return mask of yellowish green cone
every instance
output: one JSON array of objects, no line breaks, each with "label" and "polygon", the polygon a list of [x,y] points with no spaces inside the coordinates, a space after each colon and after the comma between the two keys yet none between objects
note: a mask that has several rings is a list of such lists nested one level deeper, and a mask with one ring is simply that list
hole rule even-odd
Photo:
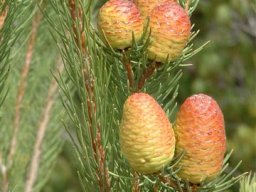
[{"label": "yellowish green cone", "polygon": [[132,46],[132,33],[134,33],[135,41],[137,41],[141,36],[143,32],[143,21],[141,17],[140,13],[136,6],[133,2],[125,0],[109,0],[102,6],[99,12],[98,19],[98,24],[99,28],[103,31],[109,44],[114,48],[123,49]]},{"label": "yellowish green cone", "polygon": [[172,159],[174,155],[175,145],[175,139],[174,134],[171,123],[169,121],[165,113],[159,104],[155,100],[154,98],[147,94],[143,93],[135,93],[126,100],[123,110],[123,115],[120,130],[120,143],[123,154],[126,158],[133,169],[139,172],[144,174],[148,174],[156,172],[160,170],[169,163]]},{"label": "yellowish green cone", "polygon": [[166,62],[168,57],[168,61],[173,61],[182,54],[182,52],[186,45],[189,39],[191,26],[189,15],[187,13],[177,2],[166,1],[153,9],[150,15],[150,26],[151,32],[150,43],[148,49],[148,54],[150,59],[155,60],[162,63]]}]

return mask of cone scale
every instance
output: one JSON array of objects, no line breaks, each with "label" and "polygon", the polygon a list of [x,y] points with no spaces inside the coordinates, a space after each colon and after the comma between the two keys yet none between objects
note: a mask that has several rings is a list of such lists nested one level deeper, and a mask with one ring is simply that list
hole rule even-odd
[{"label": "cone scale", "polygon": [[226,146],[226,138],[225,133],[224,120],[222,112],[215,100],[208,96],[203,94],[197,94],[199,95],[194,95],[186,99],[179,110],[174,128],[177,142],[176,145],[176,155],[184,151],[185,155],[180,162],[177,167],[181,167],[181,169],[178,173],[178,176],[193,183],[199,183],[205,180],[210,180],[217,176],[222,167]]},{"label": "cone scale", "polygon": [[132,46],[133,33],[136,42],[140,38],[143,32],[143,21],[141,17],[140,13],[136,6],[133,2],[125,0],[108,0],[100,9],[98,19],[98,25],[100,29],[104,32],[106,38],[110,45],[114,48],[123,49]]},{"label": "cone scale", "polygon": [[156,172],[160,170],[171,161],[174,155],[175,143],[175,139],[174,134],[171,123],[169,121],[165,113],[161,107],[154,99],[154,98],[144,93],[135,93],[126,100],[123,110],[123,115],[120,130],[120,143],[122,152],[132,168],[137,171],[144,174],[148,174]]},{"label": "cone scale", "polygon": [[139,9],[141,14],[142,18],[145,19],[149,16],[152,10],[157,6],[164,2],[168,1],[172,2],[170,1],[176,1],[174,0],[134,0],[134,2]]}]

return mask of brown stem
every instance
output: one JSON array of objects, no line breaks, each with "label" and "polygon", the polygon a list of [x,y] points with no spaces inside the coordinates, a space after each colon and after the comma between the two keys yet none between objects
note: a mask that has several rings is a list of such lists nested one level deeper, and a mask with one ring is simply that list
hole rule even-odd
[{"label": "brown stem", "polygon": [[123,51],[123,64],[127,73],[127,77],[129,82],[129,88],[133,88],[134,84],[133,70],[132,69],[131,63]]},{"label": "brown stem", "polygon": [[92,79],[87,72],[87,71],[89,71],[84,69],[85,87],[87,94],[87,104],[88,116],[90,135],[93,152],[94,159],[95,159],[99,166],[96,171],[97,171],[96,177],[98,182],[99,192],[104,192],[105,190],[105,185],[107,189],[108,192],[110,187],[109,182],[108,171],[106,171],[105,164],[105,152],[102,146],[101,141],[101,137],[99,124],[97,122],[97,130],[96,137],[94,137],[93,132],[93,118],[95,117],[96,113],[96,103],[95,99],[93,82],[90,80]]},{"label": "brown stem", "polygon": [[[186,189],[181,189],[176,182],[171,179],[168,177],[162,176],[164,175],[159,174],[158,176],[160,181],[169,186],[175,189],[176,191],[181,192],[188,192],[188,190]],[[191,191],[193,192],[197,192],[198,190],[198,185],[196,184],[189,183],[190,188],[191,186]]]},{"label": "brown stem", "polygon": [[159,177],[160,181],[175,189],[175,190],[179,192],[183,192],[178,186],[176,183],[177,182],[175,182],[168,177],[166,177],[160,174]]},{"label": "brown stem", "polygon": [[154,62],[152,63],[151,64],[151,65],[145,69],[139,81],[138,86],[138,90],[141,90],[145,84],[146,80],[150,78],[153,73],[154,73],[156,69],[160,67],[162,64],[158,62]]},{"label": "brown stem", "polygon": [[17,140],[17,134],[19,130],[20,120],[20,110],[24,95],[27,84],[27,78],[29,71],[33,53],[34,46],[35,44],[37,31],[40,23],[41,17],[41,16],[38,12],[34,17],[33,21],[32,22],[32,31],[28,44],[28,46],[25,59],[25,63],[22,70],[21,75],[20,84],[18,88],[18,94],[16,98],[15,112],[14,127],[13,136],[11,142],[11,147],[10,149],[8,158],[9,162],[12,162],[13,158],[13,156],[16,150]]},{"label": "brown stem", "polygon": [[[98,159],[97,154],[97,147],[95,142],[94,141],[94,136],[92,135],[93,131],[92,122],[93,124],[93,118],[95,114],[96,110],[95,102],[93,92],[94,94],[94,89],[92,80],[88,68],[84,68],[83,73],[84,73],[85,87],[87,94],[88,92],[87,98],[87,102],[89,126],[90,131],[91,135],[91,142],[93,150],[94,159]],[[77,19],[78,20],[80,24],[82,20],[82,10],[80,6],[78,5],[76,5],[76,1],[74,0],[69,0],[69,4],[71,16],[73,21],[73,31],[75,38],[76,43],[79,48],[80,43],[79,42],[79,38],[78,38],[81,34],[78,33],[81,32],[80,25],[78,29],[76,23]],[[82,44],[82,50],[85,50],[85,45]],[[86,56],[84,51],[83,53],[83,56]],[[78,13],[77,11],[78,9]]]},{"label": "brown stem", "polygon": [[97,154],[97,148],[95,140],[94,142],[93,129],[93,118],[95,115],[96,109],[94,97],[93,92],[94,94],[94,88],[91,82],[87,80],[88,74],[85,74],[85,87],[88,94],[87,97],[87,108],[88,114],[89,128],[91,135],[91,143],[92,143],[94,159],[98,159]]},{"label": "brown stem", "polygon": [[192,192],[197,192],[198,190],[198,185],[196,184],[191,184],[192,190]]},{"label": "brown stem", "polygon": [[159,190],[158,187],[158,183],[155,183],[153,187],[153,191],[156,192],[160,191]]},{"label": "brown stem", "polygon": [[132,192],[140,192],[139,179],[139,177],[137,173],[135,171],[133,174],[134,179],[132,188]]},{"label": "brown stem", "polygon": [[88,113],[89,123],[89,127],[91,135],[91,143],[92,143],[94,159],[98,162],[99,166],[99,168],[97,168],[97,175],[96,175],[98,182],[99,187],[99,191],[110,191],[110,181],[109,177],[108,170],[105,164],[105,152],[102,145],[101,140],[100,127],[98,123],[97,124],[97,133],[95,138],[94,139],[93,132],[93,118],[95,117],[96,113],[96,104],[94,92],[94,87],[92,82],[86,82],[85,84],[86,90],[88,94],[87,101]]},{"label": "brown stem", "polygon": [[104,186],[102,186],[102,191],[110,191],[110,182],[109,177],[108,170],[105,164],[105,152],[101,143],[101,139],[100,130],[98,126],[97,137],[97,147],[100,158],[100,163],[99,161],[100,169],[101,176],[104,181]]},{"label": "brown stem", "polygon": [[[70,10],[71,16],[73,20],[73,26],[72,24],[73,31],[75,35],[75,40],[77,45],[81,50],[83,54],[84,56],[86,52],[85,39],[85,34],[83,30],[82,22],[82,18],[83,14],[82,10],[80,6],[76,7],[76,0],[69,0]],[[77,19],[79,21],[79,25],[78,27],[76,23]]]},{"label": "brown stem", "polygon": [[[18,89],[18,94],[16,98],[15,112],[14,123],[14,128],[11,141],[8,157],[8,161],[9,163],[8,168],[11,167],[11,166],[13,162],[13,158],[16,151],[17,145],[17,136],[19,131],[20,125],[20,115],[21,117],[20,111],[27,84],[27,78],[29,71],[32,59],[33,52],[35,44],[37,32],[40,23],[41,17],[41,13],[37,12],[34,17],[33,21],[32,22],[32,30],[31,35],[28,42],[28,46],[25,58],[25,63],[21,72],[21,76],[20,83]],[[8,181],[8,176],[7,178],[7,183]],[[8,188],[7,186],[7,190],[8,192]]]},{"label": "brown stem", "polygon": [[[93,78],[90,72],[89,67],[87,68],[85,67],[83,71],[84,75],[85,84],[85,88],[87,93],[87,103],[88,117],[90,136],[91,138],[92,150],[95,161],[98,163],[99,167],[96,171],[97,171],[96,175],[98,182],[99,187],[99,191],[110,191],[110,181],[107,168],[105,164],[105,152],[101,142],[100,126],[97,121],[97,133],[95,138],[93,131],[93,118],[95,117],[97,109],[96,105],[96,101],[94,93],[94,87]],[[73,20],[73,31],[75,39],[77,45],[81,50],[84,57],[88,57],[86,50],[85,40],[85,34],[82,28],[82,18],[83,14],[82,9],[80,5],[76,5],[76,0],[69,0],[69,4],[71,16]],[[75,25],[78,20],[79,26]]]},{"label": "brown stem", "polygon": [[[55,101],[55,97],[58,85],[55,79],[53,79],[49,87],[46,102],[46,106],[45,104],[44,110],[41,117],[41,121],[39,122],[37,134],[33,150],[33,152],[30,164],[26,182],[25,184],[25,188],[24,192],[31,192],[33,191],[33,187],[36,181],[38,174],[39,167],[41,158],[42,145],[45,135],[47,128],[48,123],[50,119],[52,109]],[[59,62],[60,67],[58,69],[60,73],[63,71],[63,66],[61,62]]]}]

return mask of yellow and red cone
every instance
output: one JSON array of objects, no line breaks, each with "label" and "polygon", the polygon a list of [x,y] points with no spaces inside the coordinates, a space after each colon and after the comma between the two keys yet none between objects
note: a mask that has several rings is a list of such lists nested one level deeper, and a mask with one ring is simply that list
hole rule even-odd
[{"label": "yellow and red cone", "polygon": [[143,21],[141,17],[140,13],[136,6],[133,2],[125,0],[108,0],[100,9],[98,19],[98,25],[104,33],[108,41],[113,48],[123,49],[132,46],[132,33],[134,33],[135,41],[139,39],[143,32]]},{"label": "yellow and red cone", "polygon": [[224,120],[222,112],[219,106],[215,100],[209,96],[202,94],[194,95],[186,99],[179,110],[175,124],[174,129],[176,137],[176,155],[183,151],[186,153],[178,165],[182,169],[178,172],[178,176],[193,183],[199,183],[205,180],[210,180],[219,174],[222,168],[224,156],[226,149],[226,141]]},{"label": "yellow and red cone", "polygon": [[156,102],[154,98],[147,94],[143,93],[135,93],[126,100],[123,110],[123,115],[120,130],[120,143],[123,154],[128,161],[131,167],[135,170],[139,172],[144,174],[148,174],[156,172],[160,170],[171,161],[174,155],[175,145],[175,139],[174,134],[171,123],[169,122],[168,118],[163,110],[160,105]]},{"label": "yellow and red cone", "polygon": [[189,16],[187,12],[176,2],[166,1],[153,9],[150,15],[150,26],[151,32],[150,43],[148,49],[148,54],[150,59],[155,60],[162,63],[166,62],[168,57],[168,61],[172,61],[182,54],[182,52],[186,45],[189,39],[190,35],[191,24]]}]

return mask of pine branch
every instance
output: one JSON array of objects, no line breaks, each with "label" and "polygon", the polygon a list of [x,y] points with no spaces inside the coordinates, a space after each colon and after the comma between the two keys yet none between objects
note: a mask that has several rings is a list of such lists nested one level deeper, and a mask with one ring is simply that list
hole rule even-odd
[{"label": "pine branch", "polygon": [[85,35],[83,31],[83,12],[81,6],[82,5],[77,4],[78,1],[74,0],[69,0],[69,4],[70,12],[73,22],[73,25],[72,25],[75,41],[77,45],[82,52],[84,56],[86,52],[85,39]]},{"label": "pine branch", "polygon": [[[101,141],[101,132],[100,125],[97,123],[96,137],[93,136],[93,123],[94,125],[93,119],[97,112],[97,108],[96,101],[94,93],[94,83],[93,85],[94,80],[93,77],[90,72],[89,68],[92,64],[90,61],[90,55],[86,55],[85,38],[85,34],[81,28],[82,18],[82,10],[80,6],[73,0],[69,0],[70,9],[72,18],[74,24],[77,20],[78,21],[77,25],[73,24],[73,30],[75,41],[77,45],[81,50],[83,56],[87,57],[87,58],[89,62],[89,67],[85,66],[84,70],[84,74],[85,88],[88,94],[87,99],[88,114],[89,116],[88,121],[89,119],[89,128],[91,135],[91,144],[93,148],[93,152],[94,158],[98,163],[99,167],[97,170],[97,174],[99,189],[101,191],[109,190],[110,186],[109,185],[109,181],[107,169],[105,166],[105,152],[102,146]],[[105,182],[106,186],[104,184]]]},{"label": "pine branch", "polygon": [[[45,135],[52,111],[53,106],[55,101],[55,97],[58,86],[56,81],[57,80],[53,79],[49,87],[45,106],[41,116],[41,121],[39,122],[36,140],[35,142],[29,170],[28,174],[27,175],[27,179],[25,185],[25,192],[32,192],[33,190],[34,183],[35,183],[38,176],[38,174],[39,166],[41,162],[42,145],[44,138],[45,140]],[[63,69],[63,65],[59,62],[60,63],[58,67],[59,72],[62,73]]]},{"label": "pine branch", "polygon": [[[20,125],[20,110],[23,99],[25,93],[26,85],[26,80],[28,75],[31,62],[32,58],[32,55],[35,43],[37,30],[40,22],[40,15],[35,15],[32,25],[32,31],[31,36],[29,40],[26,56],[25,63],[23,69],[21,73],[21,77],[20,84],[18,90],[18,94],[16,100],[15,114],[14,125],[13,133],[11,141],[11,143],[8,156],[8,160],[9,164],[8,163],[8,168],[12,166],[14,154],[15,154],[17,146],[17,137]],[[7,192],[9,183],[8,178],[8,170],[4,173],[7,174],[3,177],[6,178],[4,185],[4,189],[3,192]]]},{"label": "pine branch", "polygon": [[20,84],[18,90],[18,94],[16,98],[15,114],[14,125],[13,137],[12,137],[10,149],[8,157],[8,160],[11,167],[11,165],[13,161],[13,157],[15,153],[17,145],[17,135],[19,130],[20,124],[20,111],[27,84],[27,78],[30,68],[32,57],[36,39],[38,28],[40,24],[41,17],[41,13],[37,13],[34,17],[33,21],[32,22],[32,31],[28,44],[28,46],[26,54],[25,63],[22,70]]},{"label": "pine branch", "polygon": [[[176,106],[175,100],[177,96],[179,87],[178,83],[182,75],[182,67],[188,65],[183,63],[191,57],[203,49],[204,45],[194,50],[191,41],[184,50],[182,55],[174,61],[165,64],[161,66],[148,60],[146,51],[147,45],[147,38],[144,36],[140,42],[133,42],[132,47],[122,51],[111,48],[108,42],[99,36],[90,19],[92,14],[86,11],[91,10],[91,0],[88,4],[83,1],[74,1],[70,0],[60,6],[58,0],[51,0],[52,6],[58,16],[57,21],[48,17],[48,21],[52,28],[52,34],[59,46],[62,57],[64,61],[66,74],[62,76],[58,82],[62,92],[62,102],[71,121],[75,128],[76,138],[70,133],[77,155],[77,159],[81,166],[78,172],[78,176],[84,191],[90,191],[95,190],[104,191],[115,190],[119,191],[123,190],[144,191],[154,190],[165,191],[193,192],[200,191],[222,191],[229,187],[239,180],[240,177],[230,178],[234,172],[222,175],[214,181],[202,183],[197,185],[181,179],[177,176],[178,169],[173,171],[173,165],[177,162],[173,162],[159,173],[152,175],[141,175],[137,176],[133,174],[120,152],[120,147],[118,141],[118,129],[122,113],[122,106],[125,100],[130,93],[132,88],[137,86],[140,91],[147,92],[154,96],[163,107],[169,117],[170,117]],[[179,0],[181,4],[191,15],[199,1],[197,0]],[[198,32],[191,33],[190,41],[196,36]],[[83,31],[86,44],[82,44]],[[85,24],[81,30],[81,23]]]},{"label": "pine branch", "polygon": [[[56,1],[51,1],[52,5],[57,12],[61,14],[66,13],[60,18],[61,32],[54,25],[50,18],[48,18],[56,33],[62,37],[63,48],[60,48],[65,62],[65,70],[74,86],[76,87],[81,103],[75,105],[71,99],[70,101],[70,105],[65,102],[63,102],[72,120],[77,127],[77,136],[82,149],[82,152],[77,146],[77,152],[82,160],[89,152],[92,156],[88,157],[88,164],[81,162],[82,166],[86,169],[92,169],[87,166],[93,166],[94,172],[84,173],[93,175],[91,177],[95,178],[99,191],[109,190],[109,178],[105,158],[105,150],[102,143],[103,143],[102,138],[103,130],[102,125],[104,125],[99,118],[100,117],[102,106],[98,103],[101,103],[96,96],[99,90],[94,88],[101,80],[101,76],[96,76],[95,71],[91,69],[95,64],[96,60],[100,59],[98,64],[102,63],[100,55],[98,58],[99,52],[98,47],[96,48],[92,46],[87,48],[87,45],[94,41],[92,38],[86,40],[86,49],[82,47],[81,38],[84,32],[86,38],[91,31],[91,27],[88,21],[90,17],[86,14],[91,14],[86,10],[90,10],[89,6],[91,2],[78,4],[76,1],[74,6],[74,1],[68,1],[67,7],[63,5],[61,13]],[[68,87],[62,83],[63,79],[59,83],[66,97],[69,99],[71,98]],[[81,8],[83,14],[87,15],[84,21],[80,17],[78,13]],[[80,31],[80,24],[84,22],[85,30]],[[63,34],[69,33],[70,38]],[[79,110],[82,116],[78,118]],[[70,49],[70,44],[74,47]],[[81,176],[83,180],[83,174]]]},{"label": "pine branch", "polygon": [[[0,51],[1,75],[0,79],[1,79],[0,85],[1,89],[1,105],[4,100],[7,94],[7,92],[5,93],[3,97],[2,98],[2,94],[4,91],[4,87],[9,71],[9,58],[11,50],[12,47],[19,35],[22,29],[16,26],[13,26],[13,22],[18,18],[17,10],[18,8],[21,13],[28,7],[20,5],[16,2],[11,3],[9,2],[11,1],[7,0],[5,1],[1,1],[0,12],[0,18],[1,22],[0,29]],[[4,163],[3,159],[1,160],[3,169],[2,174],[3,177],[2,188],[3,191],[8,191],[9,179],[8,177],[10,165],[13,162],[7,161],[9,163]],[[9,154],[13,155],[13,151]],[[14,145],[16,145],[15,142]]]},{"label": "pine branch", "polygon": [[[9,11],[6,18],[4,26],[0,32],[2,36],[0,47],[0,63],[8,70],[10,59],[15,64],[11,71],[12,73],[11,77],[12,85],[9,89],[9,94],[2,106],[5,110],[1,119],[2,128],[1,131],[1,169],[3,166],[1,177],[1,190],[6,186],[5,191],[12,190],[16,188],[20,190],[24,189],[25,179],[26,174],[32,183],[33,192],[39,190],[46,181],[52,168],[54,161],[59,153],[63,142],[60,141],[59,134],[59,113],[52,113],[44,116],[47,123],[47,127],[51,127],[51,129],[45,129],[44,135],[40,145],[40,153],[37,157],[38,162],[37,168],[33,170],[34,178],[31,171],[26,169],[32,156],[34,140],[33,134],[36,134],[34,122],[36,123],[35,119],[39,116],[39,110],[44,107],[44,97],[47,79],[49,78],[49,68],[53,62],[52,58],[56,58],[56,50],[49,41],[49,37],[44,29],[42,19],[33,2],[26,0],[22,2],[11,2],[8,7]],[[46,109],[49,111],[57,110],[55,102],[49,101]],[[20,60],[24,57],[25,63],[20,72],[14,71],[20,69]],[[13,136],[11,124],[18,128],[17,133]],[[10,144],[15,136],[15,145]],[[32,22],[32,28],[26,24]],[[34,158],[33,164],[34,166],[37,158]],[[14,44],[15,40],[18,40],[18,44]],[[11,150],[15,151],[9,156]],[[55,82],[55,90],[58,88]],[[20,84],[16,88],[16,83]],[[15,121],[9,117],[14,117]],[[10,150],[10,146],[15,146]],[[47,44],[47,50],[44,49]],[[43,126],[41,122],[41,131]],[[3,71],[1,69],[1,76]],[[32,20],[32,14],[34,17]]]}]

